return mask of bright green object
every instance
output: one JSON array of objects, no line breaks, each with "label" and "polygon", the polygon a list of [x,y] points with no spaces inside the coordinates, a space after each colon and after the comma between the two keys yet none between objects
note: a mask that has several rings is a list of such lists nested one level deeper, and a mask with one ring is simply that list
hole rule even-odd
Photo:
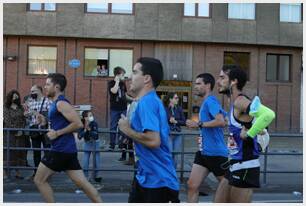
[{"label": "bright green object", "polygon": [[252,102],[250,108],[250,110],[249,115],[254,117],[256,118],[255,121],[250,129],[248,130],[247,135],[252,138],[256,137],[255,136],[269,125],[275,117],[275,115],[274,111],[273,111],[267,107],[261,104],[259,97],[256,96]]}]

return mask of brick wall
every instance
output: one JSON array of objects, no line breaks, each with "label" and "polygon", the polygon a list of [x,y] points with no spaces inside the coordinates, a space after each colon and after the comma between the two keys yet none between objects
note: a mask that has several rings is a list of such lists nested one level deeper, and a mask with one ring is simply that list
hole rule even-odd
[{"label": "brick wall", "polygon": [[[141,56],[152,56],[156,55],[155,47],[156,43],[148,41],[101,40],[95,39],[59,38],[38,37],[6,36],[5,35],[3,45],[4,56],[12,55],[17,57],[17,61],[10,61],[4,60],[4,94],[15,88],[19,90],[22,97],[28,94],[32,84],[44,85],[45,77],[27,75],[27,53],[28,45],[47,45],[57,46],[57,71],[67,75],[68,83],[65,94],[72,104],[91,104],[93,107],[93,111],[101,127],[108,127],[109,123],[109,96],[107,90],[107,82],[113,78],[106,78],[84,77],[83,65],[84,65],[84,47],[119,48],[133,48],[133,62],[135,62]],[[290,131],[295,132],[299,131],[300,123],[300,109],[301,69],[301,55],[302,49],[286,47],[261,46],[228,44],[220,44],[190,43],[192,47],[192,68],[188,68],[192,74],[193,80],[199,73],[206,72],[210,72],[217,78],[223,63],[223,59],[224,51],[246,52],[250,52],[250,80],[244,89],[245,93],[251,97],[258,95],[261,97],[263,103],[273,109],[277,115],[270,128],[273,131]],[[288,83],[272,83],[266,82],[266,53],[292,54],[291,69],[291,76],[292,82]],[[74,58],[78,58],[81,62],[80,68],[76,70],[69,68],[68,61]],[[222,95],[216,94],[225,107],[226,104],[225,99]],[[170,44],[165,41],[164,44]]]}]

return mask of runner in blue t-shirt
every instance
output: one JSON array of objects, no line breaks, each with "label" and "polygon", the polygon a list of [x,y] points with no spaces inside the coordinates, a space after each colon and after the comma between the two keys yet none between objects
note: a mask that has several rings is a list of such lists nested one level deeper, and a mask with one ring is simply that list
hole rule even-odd
[{"label": "runner in blue t-shirt", "polygon": [[118,124],[121,131],[134,140],[135,144],[137,172],[134,179],[131,192],[129,198],[129,202],[143,203],[144,202],[150,203],[155,202],[155,203],[178,202],[179,186],[168,142],[169,134],[169,129],[166,112],[161,101],[157,95],[155,89],[159,84],[163,77],[163,70],[161,62],[153,58],[143,57],[138,59],[133,69],[131,85],[130,90],[137,96],[138,104],[135,111],[132,115],[131,122],[123,115]]},{"label": "runner in blue t-shirt", "polygon": [[188,182],[188,202],[198,202],[199,192],[199,187],[204,179],[206,178],[209,172],[213,172],[214,175],[220,182],[226,173],[225,165],[228,160],[228,151],[224,139],[223,131],[222,129],[225,125],[224,112],[217,98],[211,94],[214,87],[215,81],[214,77],[208,73],[204,73],[197,76],[194,88],[196,95],[204,99],[203,100],[199,114],[199,122],[188,120],[186,121],[186,125],[191,128],[199,128],[201,133],[201,150],[196,153],[194,162]]},{"label": "runner in blue t-shirt", "polygon": [[[85,176],[77,158],[77,150],[73,132],[81,128],[83,125],[78,115],[67,99],[64,97],[63,93],[67,83],[65,76],[59,73],[52,73],[47,76],[45,88],[48,97],[54,101],[50,106],[48,117],[50,129],[47,135],[51,142],[51,151],[44,156],[39,165],[34,178],[34,182],[46,202],[54,202],[53,192],[48,182],[49,177],[50,177],[57,172],[64,171],[75,184],[86,193],[89,198],[94,202],[102,202],[101,198],[98,192],[92,184],[88,182],[87,178]],[[46,125],[47,122],[44,116],[38,114],[38,119],[42,125]]]}]

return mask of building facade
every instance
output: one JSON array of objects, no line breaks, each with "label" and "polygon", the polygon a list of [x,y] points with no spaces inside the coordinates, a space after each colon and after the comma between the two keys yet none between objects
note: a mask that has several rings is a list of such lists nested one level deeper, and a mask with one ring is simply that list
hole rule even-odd
[{"label": "building facade", "polygon": [[[273,109],[277,115],[271,126],[271,131],[280,132],[301,132],[302,108],[301,93],[302,55],[302,20],[301,4],[288,5],[274,4],[182,4],[177,3],[165,4],[134,4],[121,6],[114,4],[80,4],[4,4],[3,44],[4,54],[4,94],[13,89],[18,89],[23,97],[29,93],[31,85],[36,84],[44,85],[45,77],[48,72],[60,72],[66,75],[68,83],[65,95],[76,105],[89,104],[93,106],[93,110],[101,127],[107,127],[109,120],[109,96],[107,90],[107,82],[113,79],[112,70],[117,65],[124,67],[129,75],[133,65],[140,56],[151,56],[159,59],[163,62],[165,82],[157,89],[162,96],[169,91],[179,92],[186,116],[191,117],[199,101],[192,93],[192,82],[199,73],[210,72],[217,78],[221,67],[225,64],[238,64],[248,73],[248,82],[244,92],[251,97],[258,95],[264,103]],[[80,68],[72,69],[69,65],[70,59],[80,59]],[[225,98],[216,93],[225,106]],[[104,73],[99,72],[103,68]]]}]

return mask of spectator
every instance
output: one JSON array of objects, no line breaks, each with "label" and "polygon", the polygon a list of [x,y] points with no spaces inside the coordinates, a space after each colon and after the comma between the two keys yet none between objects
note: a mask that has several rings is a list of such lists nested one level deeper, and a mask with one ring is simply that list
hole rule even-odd
[{"label": "spectator", "polygon": [[[31,89],[31,97],[28,101],[28,111],[25,113],[27,118],[28,116],[31,120],[28,126],[32,129],[46,129],[48,125],[42,126],[40,120],[37,118],[39,113],[40,114],[41,114],[47,119],[49,108],[51,102],[47,97],[43,96],[43,90],[41,86],[37,85],[33,85]],[[50,144],[45,137],[45,134],[41,132],[30,132],[30,136],[32,144],[32,148],[41,148],[41,145],[43,145],[43,148],[49,148]],[[41,160],[41,151],[39,150],[35,150],[34,152],[33,150],[33,154],[34,164],[37,168]],[[33,174],[30,178],[34,177],[36,172],[36,168]]]},{"label": "spectator", "polygon": [[[95,150],[99,150],[100,146],[100,142],[98,132],[98,125],[94,119],[94,117],[91,111],[83,111],[82,114],[82,122],[85,128],[81,128],[79,132],[78,138],[80,139],[84,138],[85,143],[84,144],[84,150],[83,163],[83,168],[85,176],[89,179],[88,171],[89,167],[89,162],[91,153],[95,155],[95,159],[93,155],[93,164],[97,165],[96,166],[96,169],[100,169],[100,163],[101,159],[100,156],[100,152],[94,152]],[[100,175],[99,174],[100,172],[93,171],[93,175],[95,182],[100,183],[102,179]]]},{"label": "spectator", "polygon": [[[125,71],[123,68],[119,67],[115,67],[113,72],[114,72],[115,79],[111,81],[108,83],[108,89],[110,96],[110,106],[111,122],[110,127],[111,131],[117,131],[118,122],[121,117],[121,113],[122,114],[126,115],[127,105],[127,101],[132,101],[132,98],[130,97],[126,94],[127,90],[124,80]],[[110,136],[110,140],[109,151],[113,151],[115,147],[116,143],[116,134],[111,132]],[[120,158],[119,160],[124,161],[125,159]]]},{"label": "spectator", "polygon": [[97,66],[97,75],[100,76],[107,76],[108,75],[108,71],[105,64],[100,65],[102,66],[98,65]]},{"label": "spectator", "polygon": [[[12,90],[7,94],[4,106],[3,117],[4,120],[3,123],[4,128],[25,128],[25,121],[24,110],[21,104],[20,95],[17,90]],[[9,159],[7,162],[7,152],[8,151],[4,150],[4,166],[26,166],[26,159],[27,159],[26,155],[25,150],[14,150],[10,149],[9,154]],[[9,147],[25,147],[26,140],[24,135],[22,131],[11,131],[8,137],[5,134],[3,143],[5,147],[8,146],[7,141],[9,139]],[[23,179],[18,169],[16,169],[15,177],[18,179]],[[4,170],[4,179],[8,179],[7,175]]]},{"label": "spectator", "polygon": [[[181,126],[187,125],[186,124],[186,120],[182,109],[178,104],[179,98],[177,94],[171,92],[165,97],[164,101],[164,105],[166,110],[168,122],[170,127],[170,131],[173,132],[181,132]],[[181,151],[182,137],[180,134],[173,134],[169,136],[169,140],[170,148],[171,152],[177,152]],[[177,167],[178,157],[178,155],[174,154],[172,154],[175,166],[175,168]]]}]

